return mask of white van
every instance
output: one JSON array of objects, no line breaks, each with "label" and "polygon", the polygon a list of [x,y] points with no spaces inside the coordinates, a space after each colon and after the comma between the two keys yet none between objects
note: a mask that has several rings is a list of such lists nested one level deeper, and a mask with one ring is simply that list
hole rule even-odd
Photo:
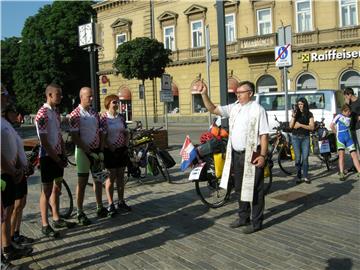
[{"label": "white van", "polygon": [[[328,129],[330,128],[330,124],[335,115],[341,112],[341,108],[344,103],[343,91],[337,90],[323,89],[325,90],[303,90],[295,92],[290,90],[288,93],[288,118],[290,122],[293,104],[296,104],[296,100],[301,97],[305,97],[309,104],[309,110],[313,113],[315,121],[321,121],[322,118],[325,118],[325,124]],[[271,130],[279,124],[275,120],[275,114],[279,121],[285,121],[285,103],[284,92],[271,92],[256,94],[255,98],[258,103],[264,107],[267,112],[269,123]]]}]

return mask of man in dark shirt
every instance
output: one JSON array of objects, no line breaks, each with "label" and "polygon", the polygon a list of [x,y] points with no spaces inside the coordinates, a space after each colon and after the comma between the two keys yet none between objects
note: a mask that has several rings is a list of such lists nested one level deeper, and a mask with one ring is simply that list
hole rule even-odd
[{"label": "man in dark shirt", "polygon": [[349,104],[351,108],[351,123],[350,127],[352,138],[353,139],[357,149],[358,157],[359,159],[360,153],[359,147],[360,139],[360,98],[356,97],[354,93],[353,89],[349,87],[346,87],[344,91],[344,95],[345,103]]}]

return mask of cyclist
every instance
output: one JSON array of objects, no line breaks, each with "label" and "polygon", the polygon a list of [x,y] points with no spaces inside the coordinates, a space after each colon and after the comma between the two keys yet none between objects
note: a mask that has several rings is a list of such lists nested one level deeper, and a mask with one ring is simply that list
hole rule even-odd
[{"label": "cyclist", "polygon": [[333,120],[330,127],[336,135],[337,139],[337,146],[339,157],[339,180],[344,182],[345,178],[344,172],[345,154],[345,149],[348,149],[352,158],[354,165],[358,173],[358,177],[360,174],[360,165],[356,151],[355,143],[354,143],[350,129],[351,121],[350,114],[351,116],[351,109],[348,104],[344,104],[342,108],[342,113],[337,115]]},{"label": "cyclist", "polygon": [[[19,183],[15,184],[15,198],[14,209],[11,218],[11,238],[13,242],[19,245],[24,244],[29,244],[34,242],[34,239],[25,236],[20,234],[20,228],[22,217],[23,210],[26,204],[26,200],[28,191],[27,182],[24,176]],[[7,106],[5,110],[4,115],[6,120],[13,125],[16,124],[21,124],[18,121],[18,113],[13,103],[12,105]],[[23,167],[26,168],[27,166],[27,159],[22,141],[20,137],[16,135],[16,139],[19,153],[19,159]]]},{"label": "cyclist", "polygon": [[91,222],[84,213],[83,208],[84,195],[89,176],[89,171],[92,170],[93,181],[93,186],[96,198],[97,208],[97,217],[106,217],[109,213],[102,203],[102,181],[104,180],[102,176],[95,175],[92,164],[97,165],[104,159],[103,152],[103,144],[100,135],[100,121],[99,114],[92,109],[91,106],[93,94],[93,90],[88,87],[81,87],[79,95],[80,99],[80,103],[70,114],[70,130],[72,138],[76,146],[75,153],[75,160],[77,165],[78,181],[76,192],[77,202],[77,217],[80,225],[89,225]]},{"label": "cyclist", "polygon": [[42,188],[40,199],[40,205],[42,229],[41,230],[44,235],[49,237],[56,238],[60,236],[59,232],[54,230],[49,224],[48,217],[48,204],[50,203],[52,211],[53,223],[53,228],[72,228],[75,224],[71,222],[68,222],[60,218],[58,210],[59,208],[59,195],[61,191],[64,169],[67,165],[64,152],[65,150],[60,127],[60,116],[56,107],[61,103],[62,97],[62,90],[59,85],[52,83],[47,86],[45,91],[46,101],[39,109],[35,118],[35,123],[40,143],[40,165]]},{"label": "cyclist", "polygon": [[101,117],[101,122],[105,144],[104,155],[104,160],[105,166],[110,172],[109,178],[106,181],[106,192],[109,204],[108,211],[111,216],[115,214],[116,210],[113,201],[113,186],[115,180],[116,182],[119,202],[118,203],[118,210],[122,210],[127,212],[131,211],[131,207],[126,204],[124,200],[124,190],[125,186],[124,177],[125,168],[129,160],[127,147],[129,140],[129,135],[124,117],[118,112],[119,106],[119,100],[117,95],[110,95],[106,97],[105,96],[104,105],[107,110]]},{"label": "cyclist", "polygon": [[[11,236],[10,232],[11,224],[11,218],[15,200],[15,185],[22,179],[24,170],[24,160],[21,161],[20,155],[23,153],[23,149],[19,149],[18,140],[18,135],[12,126],[2,115],[1,120],[1,198],[2,212],[1,219],[1,268],[15,268],[11,263],[11,261],[31,254],[33,250],[31,247],[27,247],[15,246],[11,241]],[[1,84],[1,106],[2,110],[6,107],[8,100],[8,92]]]},{"label": "cyclist", "polygon": [[[228,118],[230,130],[225,163],[220,186],[226,188],[230,172],[231,163],[234,171],[234,177],[235,189],[239,204],[238,218],[230,224],[230,228],[236,228],[242,226],[247,226],[241,231],[245,234],[250,234],[262,229],[264,207],[265,203],[264,198],[264,168],[268,145],[268,141],[269,127],[265,110],[256,102],[250,101],[255,92],[255,87],[253,83],[249,81],[243,81],[238,86],[236,91],[237,101],[226,106],[215,106],[211,101],[207,93],[207,87],[202,83],[199,90],[206,108],[212,113]],[[250,223],[250,217],[252,217],[252,223]],[[257,154],[252,154],[255,150]]]}]

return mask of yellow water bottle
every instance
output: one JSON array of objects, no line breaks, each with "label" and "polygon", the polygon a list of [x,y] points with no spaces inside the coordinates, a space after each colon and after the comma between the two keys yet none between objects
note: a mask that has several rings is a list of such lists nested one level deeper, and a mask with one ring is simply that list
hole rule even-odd
[{"label": "yellow water bottle", "polygon": [[290,148],[291,156],[291,160],[295,160],[295,155],[293,145],[291,145]]},{"label": "yellow water bottle", "polygon": [[268,164],[266,164],[266,166],[264,168],[264,175],[265,179],[267,177],[269,177],[270,173],[270,169]]}]

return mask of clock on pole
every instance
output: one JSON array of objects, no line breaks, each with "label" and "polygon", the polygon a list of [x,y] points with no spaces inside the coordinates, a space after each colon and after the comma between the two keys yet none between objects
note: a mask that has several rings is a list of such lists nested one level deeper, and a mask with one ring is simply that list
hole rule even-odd
[{"label": "clock on pole", "polygon": [[81,47],[90,45],[94,44],[94,33],[93,28],[94,24],[91,22],[86,24],[81,25],[78,27],[79,37],[79,46]]}]

